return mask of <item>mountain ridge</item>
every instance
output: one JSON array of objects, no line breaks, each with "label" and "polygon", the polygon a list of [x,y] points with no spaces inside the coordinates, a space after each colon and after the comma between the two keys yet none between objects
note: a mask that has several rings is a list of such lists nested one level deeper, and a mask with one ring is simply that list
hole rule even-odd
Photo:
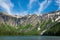
[{"label": "mountain ridge", "polygon": [[56,19],[60,14],[60,9],[59,11],[53,12],[51,12],[47,14],[39,15],[39,16],[36,14],[28,15],[21,17],[23,16],[19,16],[17,15],[13,16],[8,14],[4,14],[3,12],[0,12],[0,22],[3,23],[3,22],[9,25],[11,24],[11,26],[13,26],[22,25],[20,24],[25,25],[31,23],[32,25],[36,25],[38,21],[40,23],[44,20],[46,20],[51,19],[53,22],[54,18]]}]

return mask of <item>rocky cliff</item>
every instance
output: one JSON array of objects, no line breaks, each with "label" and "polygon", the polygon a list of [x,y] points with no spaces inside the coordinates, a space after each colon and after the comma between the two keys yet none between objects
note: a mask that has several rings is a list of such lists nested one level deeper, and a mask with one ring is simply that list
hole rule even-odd
[{"label": "rocky cliff", "polygon": [[[31,24],[35,26],[39,22],[39,23],[42,23],[43,20],[48,20],[48,19],[51,19],[52,21],[57,20],[57,18],[59,18],[60,15],[60,10],[55,12],[51,12],[47,14],[39,15],[39,16],[37,14],[32,14],[32,15],[26,15],[22,17],[20,15],[18,18],[17,16],[12,16],[13,15],[5,14],[6,13],[0,12],[0,23],[4,23],[4,24],[7,24],[12,26],[17,26],[17,25],[26,25],[26,24]],[[58,20],[59,20],[59,19]]]},{"label": "rocky cliff", "polygon": [[30,24],[31,22],[32,25],[36,25],[38,21],[40,24],[41,20],[41,17],[36,15],[37,14],[29,15],[25,16],[20,18],[21,17],[18,18],[14,16],[3,14],[5,13],[0,12],[0,23],[7,24],[12,26],[23,25]]}]

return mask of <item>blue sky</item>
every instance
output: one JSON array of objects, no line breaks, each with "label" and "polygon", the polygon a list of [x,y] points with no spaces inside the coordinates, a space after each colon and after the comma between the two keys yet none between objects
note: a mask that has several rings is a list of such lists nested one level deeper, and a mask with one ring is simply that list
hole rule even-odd
[{"label": "blue sky", "polygon": [[22,15],[33,14],[41,14],[48,13],[48,12],[60,10],[60,0],[0,0],[0,11],[6,12],[12,15],[16,15],[14,14],[18,15]]}]

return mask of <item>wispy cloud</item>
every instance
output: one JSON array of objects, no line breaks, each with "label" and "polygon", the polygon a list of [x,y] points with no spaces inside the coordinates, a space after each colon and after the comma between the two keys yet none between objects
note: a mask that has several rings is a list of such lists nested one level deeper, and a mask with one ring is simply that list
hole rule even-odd
[{"label": "wispy cloud", "polygon": [[55,0],[56,4],[57,2],[58,9],[56,10],[60,10],[60,0]]},{"label": "wispy cloud", "polygon": [[39,3],[39,7],[38,12],[39,14],[43,12],[42,11],[48,7],[51,2],[51,0],[45,0],[41,3]]},{"label": "wispy cloud", "polygon": [[30,0],[28,5],[27,5],[29,10],[30,9],[32,8],[32,3],[38,1],[36,0]]},{"label": "wispy cloud", "polygon": [[28,11],[29,10],[22,12],[21,11],[20,15],[24,16],[28,14],[29,14]]},{"label": "wispy cloud", "polygon": [[7,12],[10,14],[11,14],[11,10],[13,6],[14,6],[10,0],[0,0],[0,6],[4,8],[6,11]]},{"label": "wispy cloud", "polygon": [[[30,0],[28,4],[27,5],[28,10],[27,8],[27,10],[20,13],[21,14],[18,14],[23,16],[29,14],[29,12],[32,7],[32,3],[38,1],[36,0]],[[20,4],[18,5],[22,8]]]},{"label": "wispy cloud", "polygon": [[39,6],[39,9],[35,12],[36,11],[32,12],[39,15],[41,12],[42,14],[42,11],[48,7],[51,2],[51,0],[44,0],[41,4],[39,1],[35,0],[30,0],[29,4],[28,5],[28,10],[20,14],[24,15],[25,13],[25,15],[30,13],[27,12],[32,8],[32,3],[34,2],[38,2]]}]

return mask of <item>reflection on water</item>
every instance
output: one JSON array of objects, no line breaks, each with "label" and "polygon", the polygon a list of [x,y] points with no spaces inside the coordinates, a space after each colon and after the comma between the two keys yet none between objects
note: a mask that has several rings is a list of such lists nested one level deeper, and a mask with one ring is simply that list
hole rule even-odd
[{"label": "reflection on water", "polygon": [[0,36],[0,40],[60,40],[60,37],[52,36]]}]

